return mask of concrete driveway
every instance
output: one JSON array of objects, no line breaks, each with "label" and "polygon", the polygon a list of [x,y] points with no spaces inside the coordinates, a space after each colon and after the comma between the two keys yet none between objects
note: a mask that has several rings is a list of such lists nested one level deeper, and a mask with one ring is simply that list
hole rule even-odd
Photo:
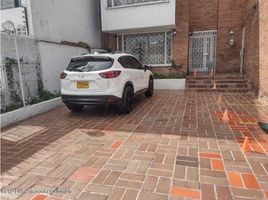
[{"label": "concrete driveway", "polygon": [[[46,199],[52,200],[69,199],[102,200],[130,200],[134,199],[145,200],[151,199],[155,200],[202,199],[263,199],[268,198],[268,137],[257,125],[258,118],[268,118],[268,105],[246,94],[224,94],[222,103],[217,101],[219,95],[215,93],[188,93],[173,91],[159,91],[151,98],[139,98],[132,113],[127,115],[120,115],[112,108],[108,109],[100,108],[89,108],[84,112],[76,114],[70,112],[64,107],[43,114],[26,120],[2,130],[1,179],[1,191],[2,199],[33,199],[37,200]],[[251,152],[245,153],[240,149],[246,135],[249,137]],[[229,121],[222,120],[223,112],[227,107]]]}]

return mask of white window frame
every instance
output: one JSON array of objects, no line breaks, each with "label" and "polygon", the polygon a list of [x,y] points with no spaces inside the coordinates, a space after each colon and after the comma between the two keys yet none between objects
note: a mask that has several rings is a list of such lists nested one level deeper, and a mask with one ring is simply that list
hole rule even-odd
[{"label": "white window frame", "polygon": [[149,2],[145,2],[130,4],[124,4],[119,6],[115,6],[114,4],[114,0],[111,0],[112,4],[112,6],[110,7],[108,7],[108,0],[106,0],[106,9],[110,9],[123,8],[127,7],[140,6],[153,4],[166,3],[167,3],[171,0],[160,0],[156,1],[152,0]]},{"label": "white window frame", "polygon": [[[161,33],[164,33],[165,37],[165,54],[164,56],[165,62],[164,64],[160,63],[162,64],[151,64],[149,63],[145,65],[149,65],[153,67],[170,66],[172,66],[172,53],[173,49],[172,48],[173,44],[172,42],[172,38],[171,36],[170,48],[171,49],[170,52],[171,62],[169,63],[167,63],[168,58],[167,57],[167,33],[170,32],[172,36],[172,32],[171,30],[169,31],[161,31],[145,32],[132,33],[118,34],[121,35],[121,43],[122,41],[121,45],[122,49],[121,51],[124,53],[125,53],[124,46],[124,41],[125,35],[129,35],[142,34]],[[117,50],[120,51],[119,46],[119,41],[117,36]]]}]

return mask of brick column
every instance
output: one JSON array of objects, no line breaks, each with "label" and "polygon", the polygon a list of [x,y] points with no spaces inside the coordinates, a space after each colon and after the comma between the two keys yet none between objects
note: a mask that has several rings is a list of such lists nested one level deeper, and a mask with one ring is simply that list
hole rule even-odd
[{"label": "brick column", "polygon": [[244,63],[244,67],[243,71],[246,76],[250,81],[250,86],[254,93],[258,94],[259,92],[259,79],[260,81],[259,72],[259,40],[259,8],[255,6],[257,5],[255,0],[249,0],[247,4],[247,13],[245,29],[246,36],[245,39],[245,46]]},{"label": "brick column", "polygon": [[[247,0],[219,0],[218,26],[217,41],[217,62],[216,73],[230,73],[235,72],[239,73],[240,69],[240,57],[242,29],[244,25],[246,12],[246,4]],[[229,45],[230,37],[230,31],[234,31],[234,40],[235,42],[233,46]]]},{"label": "brick column", "polygon": [[117,39],[115,34],[113,34],[102,32],[101,37],[101,45],[102,49],[117,50]]},{"label": "brick column", "polygon": [[182,70],[183,72],[187,72],[188,66],[189,43],[189,1],[181,0],[177,0],[176,3],[176,27],[177,25],[176,33],[173,37],[172,50],[172,55],[173,59],[176,64],[181,64]]},{"label": "brick column", "polygon": [[259,57],[260,61],[259,65],[260,69],[260,91],[259,95],[268,97],[268,1],[266,0],[259,0],[259,44],[260,52]]}]

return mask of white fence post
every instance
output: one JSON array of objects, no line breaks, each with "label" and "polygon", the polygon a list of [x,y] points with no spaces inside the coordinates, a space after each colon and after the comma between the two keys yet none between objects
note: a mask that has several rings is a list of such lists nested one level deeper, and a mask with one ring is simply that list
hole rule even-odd
[{"label": "white fence post", "polygon": [[23,86],[22,77],[20,62],[19,54],[18,50],[17,39],[15,34],[14,33],[14,37],[15,47],[16,53],[18,66],[20,83],[21,94],[22,96],[23,105],[25,108],[26,103],[25,105],[25,99]]}]

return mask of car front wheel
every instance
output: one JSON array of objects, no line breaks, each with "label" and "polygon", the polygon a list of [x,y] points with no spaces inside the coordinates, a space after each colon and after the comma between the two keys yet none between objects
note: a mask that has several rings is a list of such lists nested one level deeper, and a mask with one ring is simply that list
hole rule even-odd
[{"label": "car front wheel", "polygon": [[74,112],[78,112],[82,110],[84,106],[82,105],[68,104],[66,104],[67,108],[70,110]]},{"label": "car front wheel", "polygon": [[121,113],[129,113],[133,110],[134,96],[134,92],[132,88],[133,87],[127,86],[126,86],[124,90],[121,103],[118,106],[118,108]]}]

